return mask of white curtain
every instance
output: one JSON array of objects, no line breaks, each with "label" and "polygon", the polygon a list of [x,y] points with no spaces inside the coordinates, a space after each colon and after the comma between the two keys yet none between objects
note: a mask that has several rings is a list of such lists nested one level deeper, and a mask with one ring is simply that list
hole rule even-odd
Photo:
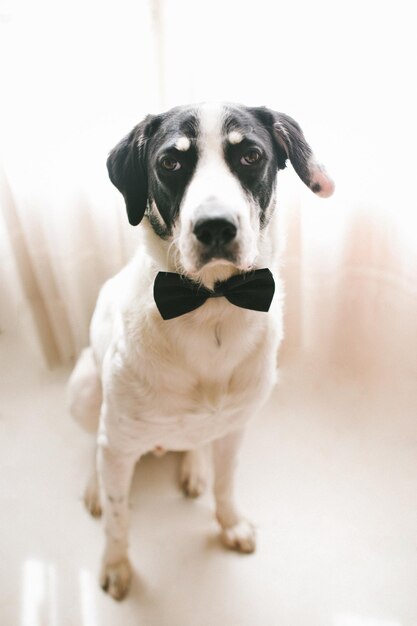
[{"label": "white curtain", "polygon": [[414,183],[416,176],[416,46],[412,3],[408,2],[304,0],[270,2],[163,0],[109,3],[44,1],[5,5],[2,27],[4,63],[2,81],[7,99],[3,102],[0,194],[4,219],[0,229],[2,294],[0,320],[4,329],[34,337],[48,363],[65,362],[74,357],[87,340],[88,323],[100,284],[123,264],[134,248],[135,230],[127,225],[122,199],[107,180],[104,163],[108,149],[143,116],[180,103],[220,99],[267,106],[288,113],[298,120],[316,153],[336,181],[336,192],[330,200],[315,199],[289,168],[280,174],[278,195],[287,239],[283,270],[286,286],[286,336],[281,355],[283,362],[303,353],[314,362],[355,375],[378,374],[391,369],[401,374],[416,376],[415,351],[417,340],[417,210]]},{"label": "white curtain", "polygon": [[134,232],[128,228],[119,195],[108,181],[105,163],[109,149],[148,111],[159,108],[159,81],[155,58],[159,55],[155,24],[157,10],[145,2],[100,3],[96,2],[39,0],[35,3],[26,0],[4,6],[1,26],[2,90],[6,97],[2,102],[0,164],[0,201],[2,206],[1,245],[5,262],[1,270],[3,290],[0,307],[0,320],[4,329],[24,335],[27,341],[34,343],[49,365],[71,361],[87,341],[89,321],[100,285],[125,263],[132,251]]}]

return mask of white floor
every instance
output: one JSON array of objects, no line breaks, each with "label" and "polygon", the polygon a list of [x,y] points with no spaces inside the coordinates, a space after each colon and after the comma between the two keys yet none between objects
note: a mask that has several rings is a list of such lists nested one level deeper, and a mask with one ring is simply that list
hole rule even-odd
[{"label": "white floor", "polygon": [[417,626],[417,384],[386,380],[379,385],[360,384],[293,363],[284,370],[281,383],[264,412],[254,420],[243,451],[238,484],[242,508],[258,527],[258,551],[249,557],[225,551],[218,542],[209,493],[196,502],[185,499],[177,488],[178,455],[145,458],[137,468],[132,492],[131,555],[136,573],[129,597],[120,604],[107,597],[98,586],[97,576],[102,540],[100,522],[89,517],[82,507],[81,494],[90,454],[89,438],[72,423],[64,407],[66,371],[42,372],[32,366],[29,358],[15,357],[12,343],[0,337],[0,395],[0,626]]}]

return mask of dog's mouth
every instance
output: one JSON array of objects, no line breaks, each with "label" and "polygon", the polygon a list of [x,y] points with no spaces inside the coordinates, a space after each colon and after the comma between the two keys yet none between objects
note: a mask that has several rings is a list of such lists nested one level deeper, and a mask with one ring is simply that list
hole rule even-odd
[{"label": "dog's mouth", "polygon": [[218,249],[216,250],[202,251],[199,255],[196,265],[198,270],[201,270],[204,266],[227,265],[238,265],[238,256],[235,251]]},{"label": "dog's mouth", "polygon": [[254,261],[250,262],[245,262],[233,255],[225,255],[223,256],[209,256],[199,258],[195,265],[184,268],[184,274],[192,280],[200,283],[211,289],[215,283],[224,281],[237,274],[249,272],[254,268]]}]

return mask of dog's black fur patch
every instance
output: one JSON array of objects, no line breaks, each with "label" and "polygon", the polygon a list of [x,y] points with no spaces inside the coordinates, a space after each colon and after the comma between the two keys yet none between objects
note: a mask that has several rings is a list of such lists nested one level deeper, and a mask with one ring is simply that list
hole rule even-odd
[{"label": "dog's black fur patch", "polygon": [[[147,167],[150,205],[147,214],[153,227],[158,222],[157,234],[166,238],[172,234],[172,228],[179,213],[182,198],[195,170],[198,158],[197,147],[197,139],[199,128],[197,113],[192,107],[178,107],[160,116],[160,123],[148,146],[148,158]],[[164,170],[161,166],[161,162],[166,156],[178,160],[181,165],[181,170],[173,172]],[[185,151],[178,150],[174,145],[182,137],[188,137],[191,146]],[[164,230],[152,212],[152,201],[154,201],[165,226]]]},{"label": "dog's black fur patch", "polygon": [[[231,171],[239,180],[242,186],[260,208],[260,221],[262,226],[267,223],[266,211],[271,201],[272,196],[275,190],[277,170],[285,167],[286,156],[282,148],[275,146],[270,127],[257,116],[258,109],[253,109],[228,105],[224,123],[224,145],[225,157]],[[253,148],[261,154],[260,160],[252,166],[241,165],[241,158]],[[227,135],[235,129],[245,137],[241,142],[234,144],[227,141]]]}]

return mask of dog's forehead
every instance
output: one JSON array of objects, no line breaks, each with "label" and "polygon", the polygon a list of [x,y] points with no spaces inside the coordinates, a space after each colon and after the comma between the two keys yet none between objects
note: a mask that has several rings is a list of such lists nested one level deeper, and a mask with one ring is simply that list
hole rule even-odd
[{"label": "dog's forehead", "polygon": [[198,111],[200,132],[199,134],[200,144],[207,148],[208,142],[224,145],[225,143],[236,144],[241,142],[249,136],[253,136],[259,129],[260,125],[250,110],[244,106],[225,103],[206,103],[201,105]]},{"label": "dog's forehead", "polygon": [[161,122],[158,131],[159,139],[163,141],[169,140],[174,141],[178,139],[185,138],[191,140],[195,140],[199,132],[199,124],[198,111],[197,107],[187,106],[173,108],[160,116],[160,120]]},{"label": "dog's forehead", "polygon": [[198,145],[200,153],[214,147],[224,145],[226,141],[231,144],[238,144],[245,138],[263,130],[259,121],[249,109],[241,105],[222,103],[204,103],[194,106],[176,107],[162,115],[161,124],[159,130],[160,139],[165,143],[171,143],[180,150],[186,151],[193,141]]}]

